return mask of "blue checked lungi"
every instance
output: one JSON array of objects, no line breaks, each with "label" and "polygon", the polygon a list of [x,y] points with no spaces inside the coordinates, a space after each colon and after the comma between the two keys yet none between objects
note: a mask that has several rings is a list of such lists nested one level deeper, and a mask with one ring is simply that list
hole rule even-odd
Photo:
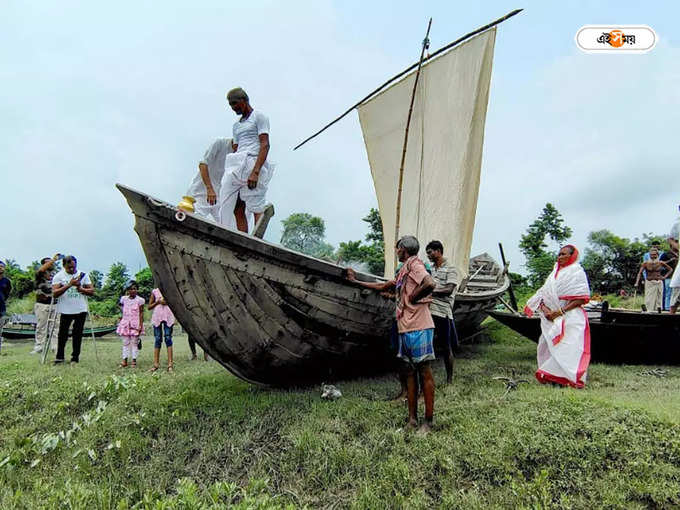
[{"label": "blue checked lungi", "polygon": [[413,363],[418,363],[435,359],[433,344],[434,328],[429,329],[420,330],[399,334],[399,346],[397,356]]}]

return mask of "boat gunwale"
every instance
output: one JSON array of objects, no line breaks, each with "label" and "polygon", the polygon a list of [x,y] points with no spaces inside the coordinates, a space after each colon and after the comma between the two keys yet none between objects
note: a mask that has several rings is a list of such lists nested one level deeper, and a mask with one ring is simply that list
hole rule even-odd
[{"label": "boat gunwale", "polygon": [[[209,219],[196,216],[191,213],[185,213],[185,218],[180,222],[175,217],[179,210],[171,204],[119,183],[115,185],[125,197],[133,212],[136,216],[140,216],[159,224],[170,224],[177,230],[190,230],[216,240],[223,246],[233,245],[239,248],[254,252],[263,257],[303,267],[321,274],[326,277],[348,283],[343,274],[346,268],[333,263],[316,258],[241,232],[229,229]],[[503,281],[497,288],[485,290],[478,292],[469,292],[465,290],[461,293],[456,294],[456,299],[466,300],[494,299],[506,291],[510,283],[508,276],[504,274]],[[357,278],[362,281],[373,282],[386,282],[387,278],[357,271]],[[146,209],[146,215],[132,205],[137,200],[143,202]]]}]

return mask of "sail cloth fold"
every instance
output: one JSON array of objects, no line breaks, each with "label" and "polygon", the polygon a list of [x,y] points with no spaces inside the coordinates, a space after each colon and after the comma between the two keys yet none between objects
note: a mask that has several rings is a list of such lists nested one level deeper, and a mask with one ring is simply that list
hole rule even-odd
[{"label": "sail cloth fold", "polygon": [[[421,257],[428,241],[437,239],[444,244],[444,256],[463,273],[467,272],[476,212],[485,122],[496,32],[494,27],[422,65],[410,126],[404,170],[400,220],[400,235],[415,235],[421,243]],[[358,110],[381,215],[385,245],[385,276],[394,275],[394,240],[399,173],[405,129],[415,76],[415,72],[358,106]]]}]

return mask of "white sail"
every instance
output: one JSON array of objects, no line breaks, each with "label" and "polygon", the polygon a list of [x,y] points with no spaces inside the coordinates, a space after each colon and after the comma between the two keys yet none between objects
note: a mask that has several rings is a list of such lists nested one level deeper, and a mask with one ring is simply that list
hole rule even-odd
[{"label": "white sail", "polygon": [[[421,243],[421,256],[424,257],[425,246],[430,240],[437,239],[443,243],[445,257],[466,275],[476,213],[485,122],[495,39],[495,28],[483,33],[422,66],[409,132],[403,180],[399,235],[415,235]],[[382,220],[385,245],[385,276],[394,275],[394,256],[397,192],[405,128],[415,76],[414,72],[358,107],[360,119]]]}]

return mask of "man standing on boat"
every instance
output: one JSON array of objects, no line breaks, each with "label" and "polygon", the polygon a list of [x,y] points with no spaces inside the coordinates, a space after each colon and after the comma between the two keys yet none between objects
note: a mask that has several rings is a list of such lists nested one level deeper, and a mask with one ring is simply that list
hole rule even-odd
[{"label": "man standing on boat", "polygon": [[409,420],[407,426],[414,429],[417,425],[418,374],[422,377],[425,405],[425,420],[420,429],[424,434],[431,430],[433,422],[434,396],[434,382],[429,361],[435,359],[433,346],[434,326],[429,307],[432,300],[429,296],[436,286],[432,277],[427,273],[424,263],[417,255],[419,251],[419,242],[414,236],[404,236],[396,244],[398,260],[404,262],[395,279],[384,283],[359,281],[351,268],[347,268],[347,279],[361,286],[381,292],[395,290],[397,299],[396,316],[399,335],[398,357],[402,360],[407,379]]},{"label": "man standing on boat", "polygon": [[58,336],[58,346],[55,364],[60,364],[64,362],[64,352],[70,326],[73,322],[72,342],[73,340],[71,363],[78,363],[81,347],[84,325],[88,311],[87,296],[93,295],[94,289],[89,276],[85,273],[76,271],[77,260],[74,256],[70,255],[63,258],[63,269],[54,276],[52,281],[54,298],[57,299],[57,313],[61,314]]},{"label": "man standing on boat", "polygon": [[[195,198],[194,208],[197,214],[207,218],[212,217],[215,221],[220,222],[220,189],[225,170],[225,161],[227,154],[234,152],[231,138],[218,138],[208,147],[202,159],[198,164],[199,172],[194,176],[186,195]],[[225,214],[226,226],[234,227],[234,218]]]},{"label": "man standing on boat", "polygon": [[61,257],[60,254],[56,254],[52,258],[48,257],[41,259],[41,266],[37,269],[35,277],[36,297],[36,301],[34,307],[34,313],[36,317],[35,344],[31,354],[40,353],[48,344],[48,329],[49,331],[49,343],[55,351],[58,345],[53,341],[58,330],[59,319],[59,315],[55,313],[55,323],[50,326],[48,320],[53,303],[52,298],[52,279],[55,273],[54,268],[54,264]]},{"label": "man standing on boat", "polygon": [[231,215],[235,215],[237,227],[240,231],[247,232],[249,215],[254,215],[255,225],[266,208],[266,192],[275,166],[267,160],[270,146],[269,141],[269,120],[263,113],[251,107],[247,93],[241,87],[228,91],[227,98],[230,107],[240,118],[233,126],[233,141],[235,152],[227,155],[225,162],[225,171],[221,189],[220,209],[221,223],[228,223]]},{"label": "man standing on boat", "polygon": [[443,244],[437,240],[432,240],[426,247],[426,252],[429,260],[433,263],[432,274],[436,286],[432,294],[432,301],[429,305],[435,328],[434,335],[435,340],[445,351],[444,361],[447,375],[447,384],[452,383],[454,358],[453,353],[453,347],[457,342],[455,326],[453,318],[453,308],[455,297],[455,291],[460,281],[456,268],[448,264],[447,259],[443,257]]}]

